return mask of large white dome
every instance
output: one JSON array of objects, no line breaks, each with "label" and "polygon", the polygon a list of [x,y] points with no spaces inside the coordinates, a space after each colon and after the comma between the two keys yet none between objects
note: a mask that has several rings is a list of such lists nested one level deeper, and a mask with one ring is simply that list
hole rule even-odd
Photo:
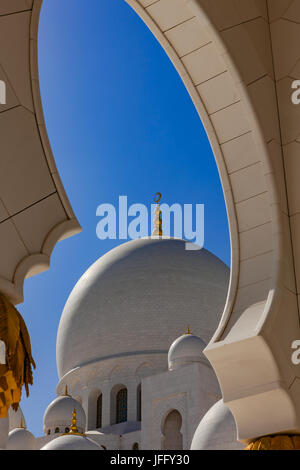
[{"label": "large white dome", "polygon": [[85,273],[76,284],[65,306],[59,325],[57,340],[57,364],[60,378],[73,369],[97,361],[126,355],[160,353],[167,355],[169,346],[175,338],[181,335],[187,324],[207,343],[217,328],[225,303],[229,279],[229,268],[219,259],[205,249],[189,251],[185,249],[185,240],[162,238],[148,238],[131,241],[117,247],[97,260]]}]

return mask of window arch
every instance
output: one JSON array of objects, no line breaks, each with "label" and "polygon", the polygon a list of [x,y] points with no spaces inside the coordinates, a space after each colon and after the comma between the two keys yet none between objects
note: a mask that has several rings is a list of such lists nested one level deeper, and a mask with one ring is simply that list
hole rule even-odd
[{"label": "window arch", "polygon": [[55,433],[59,433],[60,431],[58,427],[55,428]]},{"label": "window arch", "polygon": [[65,433],[69,433],[70,432],[70,428],[68,427],[65,428]]},{"label": "window arch", "polygon": [[183,437],[181,432],[182,422],[182,417],[180,413],[176,410],[172,410],[167,416],[164,421],[162,431],[163,435],[162,444],[162,449],[167,450],[183,450]]},{"label": "window arch", "polygon": [[132,447],[132,450],[139,450],[139,444],[136,442],[135,442]]},{"label": "window arch", "polygon": [[127,420],[127,388],[124,387],[119,390],[116,396],[116,423],[120,423],[128,421]]},{"label": "window arch", "polygon": [[139,384],[137,388],[137,421],[141,421],[141,417],[142,397],[141,388],[141,384]]},{"label": "window arch", "polygon": [[102,426],[102,393],[98,396],[97,401],[97,406],[96,423],[96,428],[101,428]]},{"label": "window arch", "polygon": [[49,428],[47,434],[50,435],[51,434],[51,430]]}]

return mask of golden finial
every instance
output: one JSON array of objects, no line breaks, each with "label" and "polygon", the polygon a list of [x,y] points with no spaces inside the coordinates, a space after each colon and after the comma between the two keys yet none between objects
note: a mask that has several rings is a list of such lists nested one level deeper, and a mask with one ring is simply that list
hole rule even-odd
[{"label": "golden finial", "polygon": [[187,324],[187,330],[186,335],[191,335],[190,328],[189,324],[188,326]]},{"label": "golden finial", "polygon": [[78,431],[77,424],[77,415],[75,407],[73,410],[72,417],[72,425],[70,431],[63,434],[62,434],[63,436],[68,435],[77,435],[85,437],[85,434]]},{"label": "golden finial", "polygon": [[72,422],[71,431],[69,432],[73,433],[78,434],[77,424],[76,409],[74,408],[72,415]]},{"label": "golden finial", "polygon": [[65,389],[65,391],[64,395],[69,397],[70,395],[68,393],[68,387],[66,384]]},{"label": "golden finial", "polygon": [[161,236],[163,235],[162,228],[162,215],[159,205],[162,195],[159,192],[155,194],[154,201],[157,205],[155,211],[154,228],[152,236]]},{"label": "golden finial", "polygon": [[20,428],[22,429],[26,429],[24,424],[23,421],[23,417],[21,417],[20,424]]}]

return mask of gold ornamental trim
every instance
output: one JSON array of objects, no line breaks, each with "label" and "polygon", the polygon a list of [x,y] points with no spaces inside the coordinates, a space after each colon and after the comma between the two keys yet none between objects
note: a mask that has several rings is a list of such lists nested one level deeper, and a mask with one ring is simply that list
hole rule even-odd
[{"label": "gold ornamental trim", "polygon": [[5,364],[0,364],[0,418],[6,418],[10,405],[16,412],[21,399],[22,387],[25,386],[27,397],[29,394],[29,385],[33,384],[32,368],[35,368],[35,363],[32,357],[30,339],[24,320],[20,314],[14,306],[5,296],[0,293],[0,340],[4,342],[5,346]]},{"label": "gold ornamental trim", "polygon": [[274,435],[272,436],[266,436],[258,439],[249,444],[244,450],[300,450],[300,435]]},{"label": "gold ornamental trim", "polygon": [[163,236],[162,225],[162,214],[159,205],[162,195],[159,192],[155,194],[154,201],[157,205],[155,210],[154,229],[152,235],[155,236]]}]

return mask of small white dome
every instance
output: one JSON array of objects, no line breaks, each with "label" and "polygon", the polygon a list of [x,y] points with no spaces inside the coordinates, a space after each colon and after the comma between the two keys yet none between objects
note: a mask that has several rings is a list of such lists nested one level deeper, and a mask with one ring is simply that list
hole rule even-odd
[{"label": "small white dome", "polygon": [[195,432],[191,446],[191,450],[235,450],[242,449],[246,446],[237,440],[237,433],[235,420],[229,408],[224,403],[222,399],[221,399],[211,407],[202,419]]},{"label": "small white dome", "polygon": [[172,344],[169,350],[168,355],[168,364],[169,370],[174,370],[184,365],[185,365],[197,362],[208,362],[203,353],[203,350],[206,346],[204,342],[200,337],[190,334],[185,334],[176,339]]},{"label": "small white dome", "polygon": [[11,431],[21,426],[21,420],[23,425],[26,429],[26,421],[22,410],[20,406],[19,406],[17,411],[14,411],[12,407],[10,407],[8,412],[9,420],[9,431]]},{"label": "small white dome", "polygon": [[7,450],[35,450],[36,442],[34,435],[31,432],[24,428],[16,428],[9,432],[8,439]]},{"label": "small white dome", "polygon": [[45,412],[43,422],[43,429],[45,434],[49,433],[53,434],[58,427],[60,433],[64,433],[66,429],[71,427],[72,421],[72,415],[74,408],[76,409],[77,425],[79,432],[84,432],[86,425],[86,417],[85,412],[82,406],[78,401],[73,398],[69,396],[60,396],[50,403]]},{"label": "small white dome", "polygon": [[67,435],[61,436],[53,440],[44,446],[41,450],[52,450],[56,451],[61,450],[103,450],[98,445],[91,440],[84,436],[69,434],[71,435]]}]

